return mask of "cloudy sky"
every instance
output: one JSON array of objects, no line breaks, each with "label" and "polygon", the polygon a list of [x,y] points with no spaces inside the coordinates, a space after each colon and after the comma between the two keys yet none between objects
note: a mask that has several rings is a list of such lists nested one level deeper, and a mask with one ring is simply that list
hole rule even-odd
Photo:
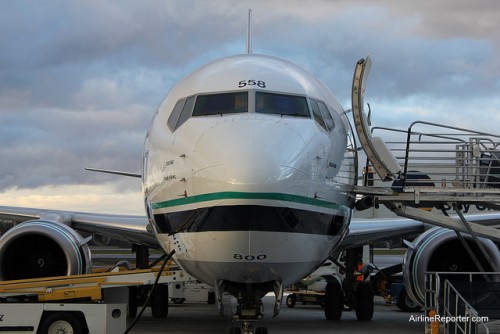
[{"label": "cloudy sky", "polygon": [[143,140],[150,120],[155,110],[174,83],[198,67],[211,60],[245,51],[247,9],[253,9],[253,53],[263,53],[287,59],[313,72],[329,86],[346,109],[350,108],[350,88],[354,65],[358,59],[370,55],[373,61],[366,98],[372,105],[372,124],[405,128],[414,120],[425,120],[498,133],[500,116],[500,6],[497,0],[442,0],[438,1],[388,0],[352,0],[282,1],[179,0],[147,1],[65,1],[1,1],[0,7],[0,205],[59,208],[102,212],[143,214],[140,180],[83,171],[85,166],[139,172]]}]

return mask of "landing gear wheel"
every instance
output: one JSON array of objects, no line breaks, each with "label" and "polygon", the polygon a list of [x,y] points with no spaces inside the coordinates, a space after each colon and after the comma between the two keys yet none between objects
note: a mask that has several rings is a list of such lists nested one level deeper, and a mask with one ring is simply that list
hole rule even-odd
[{"label": "landing gear wheel", "polygon": [[138,306],[137,299],[138,289],[136,286],[128,287],[129,291],[129,295],[127,311],[127,317],[132,319],[136,317],[137,315],[137,310]]},{"label": "landing gear wheel", "polygon": [[406,293],[406,289],[403,289],[400,293],[398,297],[397,304],[396,304],[399,309],[406,312],[413,312],[420,311],[421,307],[421,306],[416,303],[409,297],[407,291]]},{"label": "landing gear wheel", "polygon": [[208,298],[207,303],[211,305],[215,304],[216,302],[215,292],[209,292],[208,294]]},{"label": "landing gear wheel", "polygon": [[60,333],[75,334],[82,334],[82,325],[76,317],[71,314],[67,313],[55,313],[48,316],[43,322],[40,329],[40,334],[56,334]]},{"label": "landing gear wheel", "polygon": [[230,326],[228,333],[231,334],[241,334],[241,329],[240,327],[232,326],[231,328]]},{"label": "landing gear wheel", "polygon": [[256,334],[268,334],[268,330],[267,327],[257,327],[255,333]]},{"label": "landing gear wheel", "polygon": [[185,299],[186,298],[173,298],[171,299],[174,304],[180,304],[184,303]]},{"label": "landing gear wheel", "polygon": [[294,308],[296,303],[296,296],[293,294],[289,294],[291,295],[288,295],[286,299],[286,303],[289,308]]},{"label": "landing gear wheel", "polygon": [[342,315],[343,303],[343,294],[341,286],[338,282],[329,282],[326,287],[325,294],[325,301],[324,310],[326,319],[331,320],[340,320]]},{"label": "landing gear wheel", "polygon": [[166,318],[168,314],[169,302],[168,285],[164,284],[160,284],[156,286],[155,291],[153,291],[151,302],[152,316],[155,318]]},{"label": "landing gear wheel", "polygon": [[374,296],[373,287],[371,282],[359,282],[357,286],[356,293],[356,298],[357,304],[355,312],[358,320],[363,321],[369,321],[372,319],[374,310]]}]

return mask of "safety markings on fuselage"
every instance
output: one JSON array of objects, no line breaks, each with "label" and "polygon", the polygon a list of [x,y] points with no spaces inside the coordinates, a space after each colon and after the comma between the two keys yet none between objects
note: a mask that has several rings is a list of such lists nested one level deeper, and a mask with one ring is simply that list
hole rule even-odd
[{"label": "safety markings on fuselage", "polygon": [[268,200],[288,202],[304,205],[309,205],[329,209],[344,211],[348,209],[347,206],[324,200],[298,195],[280,193],[246,192],[219,192],[213,193],[203,194],[159,202],[152,203],[152,209],[157,210],[192,204],[221,200]]}]

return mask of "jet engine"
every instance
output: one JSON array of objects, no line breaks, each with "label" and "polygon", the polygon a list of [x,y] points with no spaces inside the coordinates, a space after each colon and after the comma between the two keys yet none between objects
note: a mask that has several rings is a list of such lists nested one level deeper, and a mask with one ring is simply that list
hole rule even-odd
[{"label": "jet engine", "polygon": [[[452,273],[469,272],[476,272],[480,271],[459,239],[455,231],[439,227],[435,227],[427,231],[418,237],[413,243],[413,247],[408,248],[404,258],[403,269],[405,285],[407,291],[412,300],[423,306],[425,302],[425,272],[448,272]],[[492,272],[496,270],[489,263],[479,248],[470,235],[466,234],[462,234],[467,243],[483,268],[487,272]],[[497,268],[500,266],[500,256],[499,251],[495,243],[487,239],[479,238],[479,240]],[[467,281],[469,276],[457,275],[440,276],[442,282],[446,279],[453,281]],[[483,279],[479,274],[475,279]]]},{"label": "jet engine", "polygon": [[70,227],[64,224],[46,220],[34,220],[19,224],[6,232],[0,239],[0,280],[7,280],[31,278],[70,275],[88,273],[91,268],[91,259],[90,250],[85,239]]}]

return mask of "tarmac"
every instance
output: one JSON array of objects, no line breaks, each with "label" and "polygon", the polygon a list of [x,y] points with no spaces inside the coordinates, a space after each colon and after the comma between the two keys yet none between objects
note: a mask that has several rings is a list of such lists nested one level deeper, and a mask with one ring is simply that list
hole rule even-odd
[{"label": "tarmac", "polygon": [[[395,333],[418,334],[424,333],[425,323],[411,320],[424,313],[422,312],[409,313],[400,311],[396,306],[376,303],[374,315],[372,321],[357,321],[354,311],[344,311],[340,321],[329,321],[325,319],[323,308],[318,305],[297,305],[293,308],[288,308],[284,302],[279,316],[273,319],[272,314],[274,297],[266,297],[264,299],[264,318],[254,326],[267,327],[270,334],[295,333],[321,334],[325,333],[346,334],[368,333],[375,334]],[[156,319],[151,317],[148,309],[130,332],[138,334],[167,333],[184,334],[193,333],[227,333],[231,323],[231,318],[220,316],[216,306],[200,303],[191,303],[187,302],[183,304],[170,304],[168,317],[164,319]]]},{"label": "tarmac", "polygon": [[[394,305],[386,305],[381,297],[375,296],[375,311],[372,321],[357,321],[354,311],[344,311],[340,321],[330,321],[326,320],[323,309],[318,305],[310,304],[304,305],[297,303],[294,308],[288,308],[285,303],[286,295],[283,299],[283,303],[279,317],[273,318],[274,297],[267,296],[263,298],[264,306],[264,318],[253,326],[255,327],[267,327],[270,334],[291,333],[326,334],[356,334],[360,333],[381,334],[392,333],[421,334],[425,332],[425,323],[421,321],[424,312],[404,312]],[[142,317],[129,333],[142,334],[165,333],[181,334],[200,333],[227,333],[231,325],[240,326],[239,322],[232,324],[231,313],[231,301],[225,300],[226,317],[220,316],[216,306],[201,302],[186,301],[182,304],[170,303],[168,318],[153,318],[148,307]],[[376,254],[373,261],[380,269],[401,262],[402,254]],[[488,323],[489,333],[495,333],[500,334],[500,320],[490,319],[494,321]],[[133,319],[128,319],[128,326],[132,325]],[[479,333],[486,333],[480,327]],[[109,254],[102,257],[109,258]]]},{"label": "tarmac", "polygon": [[[419,334],[424,333],[424,322],[411,321],[424,312],[407,313],[400,310],[394,305],[386,305],[380,297],[376,297],[375,310],[372,321],[357,321],[354,310],[344,312],[340,321],[330,321],[326,320],[323,309],[318,305],[311,304],[305,305],[297,303],[294,308],[288,308],[285,303],[286,295],[283,299],[283,304],[279,316],[273,319],[274,296],[265,296],[264,300],[264,318],[253,326],[260,326],[267,327],[270,334],[290,333],[333,334],[348,334],[367,333],[375,334],[396,333]],[[222,317],[219,313],[217,307],[203,302],[186,302],[182,304],[169,303],[169,313],[167,318],[153,318],[148,307],[141,318],[129,333],[142,334],[165,333],[184,334],[197,333],[228,333],[228,329],[233,325],[240,326],[239,322],[232,324],[230,301],[225,302],[226,316]],[[401,261],[401,255],[389,255],[385,254],[377,257],[375,262],[381,268]],[[110,259],[110,254],[105,254],[103,258]],[[128,319],[129,327],[134,319]]]}]

